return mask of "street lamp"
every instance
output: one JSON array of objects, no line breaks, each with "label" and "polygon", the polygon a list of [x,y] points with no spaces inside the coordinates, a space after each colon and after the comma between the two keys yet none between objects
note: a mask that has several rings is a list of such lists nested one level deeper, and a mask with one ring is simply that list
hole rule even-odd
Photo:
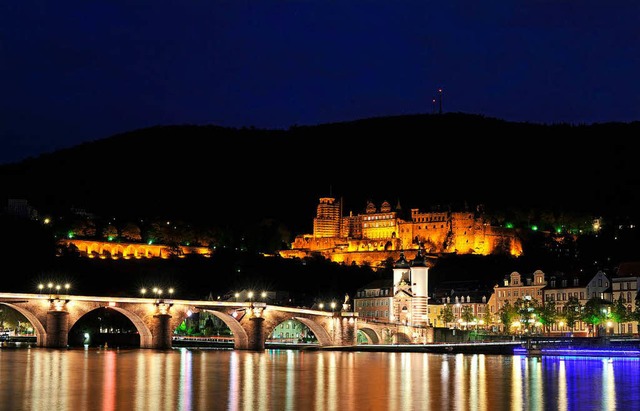
[{"label": "street lamp", "polygon": [[[156,297],[155,305],[159,313],[163,315],[167,315],[169,311],[173,304],[172,302],[165,302],[162,297],[163,293],[162,289],[155,286],[152,290]],[[168,291],[169,296],[173,295],[174,290],[173,288],[169,288]],[[143,289],[145,293],[147,289]]]},{"label": "street lamp", "polygon": [[160,303],[162,302],[161,298],[163,291],[163,290],[157,287],[154,287],[152,290],[156,298],[156,303]]},{"label": "street lamp", "polygon": [[[49,301],[53,306],[56,311],[60,311],[64,309],[64,305],[70,300],[60,298],[60,290],[64,287],[59,284],[54,285],[54,282],[48,282],[46,286],[48,290],[49,296]],[[38,285],[38,289],[41,293],[44,289],[45,285],[41,283]],[[70,287],[70,283],[65,283],[64,288],[67,293]]]}]

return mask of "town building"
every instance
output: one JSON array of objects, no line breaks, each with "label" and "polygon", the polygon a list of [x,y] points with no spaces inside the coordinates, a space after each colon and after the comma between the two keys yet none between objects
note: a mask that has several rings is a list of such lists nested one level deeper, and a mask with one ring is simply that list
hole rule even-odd
[{"label": "town building", "polygon": [[[555,302],[555,307],[560,319],[549,326],[548,332],[553,335],[574,336],[592,336],[594,333],[586,323],[580,319],[580,311],[577,316],[578,320],[572,325],[567,323],[567,309],[581,309],[591,298],[597,298],[611,302],[611,281],[603,271],[598,271],[594,276],[588,277],[578,274],[570,275],[562,273],[552,274],[549,278],[548,284],[543,290],[543,302]],[[574,307],[569,302],[573,298]]]},{"label": "town building", "polygon": [[[462,329],[476,329],[481,328],[483,329],[491,327],[492,319],[487,310],[489,299],[493,290],[485,288],[479,281],[460,281],[452,280],[439,283],[434,289],[429,307],[435,314],[435,318],[432,324],[437,327],[442,327]],[[450,315],[446,314],[448,311]]]},{"label": "town building", "polygon": [[[489,299],[488,304],[489,314],[498,325],[499,328],[504,331],[504,324],[498,323],[501,310],[506,304],[513,306],[521,301],[533,304],[542,304],[544,300],[543,289],[546,285],[545,275],[543,271],[537,269],[532,276],[524,276],[515,271],[504,278],[502,284],[495,284],[493,293]],[[520,324],[515,325],[520,327]]]},{"label": "town building", "polygon": [[[638,311],[639,300],[640,296],[638,292],[640,288],[640,262],[624,262],[619,265],[612,277],[612,302],[615,303],[620,298],[627,308],[627,313],[634,313]],[[627,335],[640,333],[640,330],[638,321],[624,321],[613,329],[613,333]]]}]

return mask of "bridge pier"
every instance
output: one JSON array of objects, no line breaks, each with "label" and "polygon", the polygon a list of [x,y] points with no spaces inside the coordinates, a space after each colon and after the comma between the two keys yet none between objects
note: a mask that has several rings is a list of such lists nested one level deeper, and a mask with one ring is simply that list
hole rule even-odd
[{"label": "bridge pier", "polygon": [[356,317],[357,313],[347,312],[342,312],[332,318],[334,322],[333,345],[348,346],[352,346],[357,344],[357,319]]},{"label": "bridge pier", "polygon": [[[153,327],[151,331],[153,336],[152,343],[152,348],[159,349],[168,349],[172,347],[172,337],[173,331],[171,327],[171,321],[172,316],[168,314],[161,313],[153,316],[154,320]],[[149,348],[147,347],[140,347],[143,348]]]},{"label": "bridge pier", "polygon": [[265,351],[265,345],[264,324],[265,318],[255,316],[250,318],[246,325],[246,329],[248,337],[247,350],[261,351]]},{"label": "bridge pier", "polygon": [[52,310],[47,312],[46,327],[47,335],[45,345],[45,347],[54,348],[66,348],[68,344],[69,322],[69,312],[65,311]]}]

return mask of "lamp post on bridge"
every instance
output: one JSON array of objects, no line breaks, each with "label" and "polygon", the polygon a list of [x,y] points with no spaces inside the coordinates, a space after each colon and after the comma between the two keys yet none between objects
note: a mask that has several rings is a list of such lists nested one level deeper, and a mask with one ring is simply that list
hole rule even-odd
[{"label": "lamp post on bridge", "polygon": [[[51,282],[47,282],[47,287],[49,295],[49,298],[48,298],[53,310],[58,311],[62,311],[65,309],[65,305],[69,302],[68,298],[61,298],[60,293],[63,288],[64,288],[66,294],[68,294],[70,288],[70,284],[66,283],[63,285],[59,284],[55,284]],[[44,284],[40,283],[38,286],[38,288],[41,294],[44,289]]]},{"label": "lamp post on bridge", "polygon": [[[155,297],[154,305],[156,306],[159,314],[168,314],[169,310],[173,304],[171,301],[167,301],[163,298],[164,290],[158,287],[153,287],[151,291],[152,291]],[[148,290],[144,287],[140,289],[140,293],[145,296]],[[168,293],[171,298],[174,292],[174,288],[169,288]]]}]

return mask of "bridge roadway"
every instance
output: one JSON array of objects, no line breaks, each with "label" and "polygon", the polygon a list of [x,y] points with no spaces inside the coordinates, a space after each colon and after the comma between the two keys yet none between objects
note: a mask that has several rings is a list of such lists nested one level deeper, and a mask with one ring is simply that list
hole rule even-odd
[{"label": "bridge roadway", "polygon": [[[230,329],[234,337],[234,349],[261,351],[265,349],[265,341],[277,325],[287,320],[296,320],[307,326],[316,337],[319,346],[356,346],[358,330],[362,332],[370,343],[394,343],[389,337],[390,331],[383,326],[362,322],[360,329],[357,313],[349,311],[350,306],[344,305],[342,311],[334,312],[270,305],[258,302],[232,302],[222,301],[93,296],[57,294],[0,293],[0,304],[13,308],[26,317],[33,326],[36,337],[36,346],[62,349],[68,346],[68,334],[75,323],[87,313],[100,308],[112,309],[124,315],[132,322],[140,336],[140,348],[164,349],[171,348],[173,332],[187,317],[197,312],[206,311],[221,319]],[[405,335],[403,340],[410,339]]]}]

